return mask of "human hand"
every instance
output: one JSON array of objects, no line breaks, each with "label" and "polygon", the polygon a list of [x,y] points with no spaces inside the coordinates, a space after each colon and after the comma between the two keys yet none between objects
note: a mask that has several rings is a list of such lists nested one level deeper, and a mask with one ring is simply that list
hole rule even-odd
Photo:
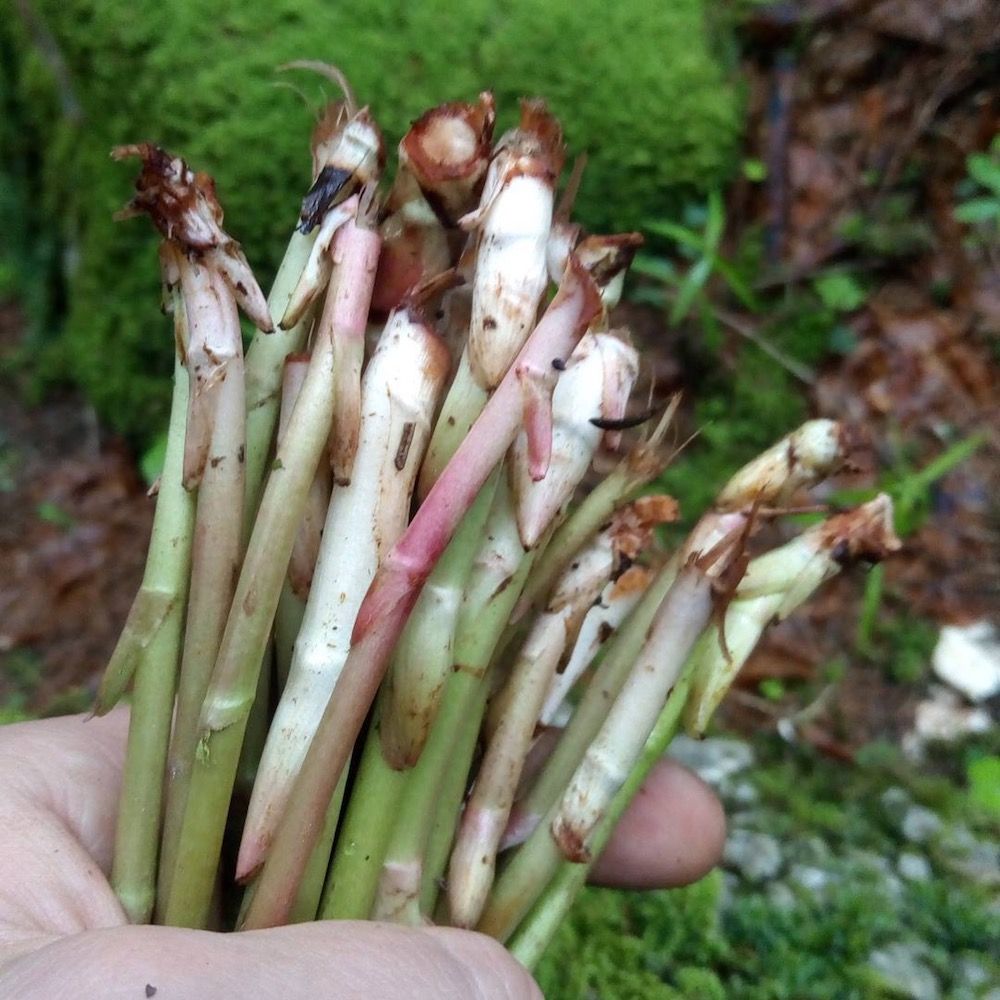
[{"label": "human hand", "polygon": [[[91,1000],[221,1000],[232,997],[279,997],[283,1000],[467,998],[524,998],[540,996],[528,973],[497,943],[483,935],[447,928],[414,929],[367,922],[320,922],[235,934],[146,926],[129,926],[108,882],[128,720],[127,710],[85,722],[78,716],[0,727],[0,995],[7,1000],[59,1000],[70,997]],[[665,761],[650,775],[593,872],[598,884],[637,888],[676,886],[698,879],[719,860],[725,830],[721,806],[708,788],[681,766]]]}]

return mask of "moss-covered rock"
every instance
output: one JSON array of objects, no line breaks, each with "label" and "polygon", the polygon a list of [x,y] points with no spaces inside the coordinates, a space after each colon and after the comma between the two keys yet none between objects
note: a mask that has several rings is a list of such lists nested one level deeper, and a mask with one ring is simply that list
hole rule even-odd
[{"label": "moss-covered rock", "polygon": [[[578,214],[594,227],[638,225],[644,217],[663,213],[681,194],[719,182],[729,167],[740,122],[738,92],[713,54],[702,0],[673,0],[662,5],[632,0],[610,5],[593,0],[470,0],[459,7],[445,2],[281,0],[134,2],[126,0],[38,0],[33,5],[55,46],[27,29],[10,0],[0,0],[1,102],[13,111],[0,128],[3,158],[22,180],[28,167],[33,232],[58,231],[66,248],[67,312],[58,343],[61,366],[83,385],[102,415],[116,425],[143,434],[162,424],[168,359],[164,323],[156,316],[157,276],[152,233],[139,223],[114,227],[110,216],[129,194],[129,168],[110,164],[107,151],[116,143],[153,138],[216,176],[230,231],[240,239],[265,284],[274,270],[308,178],[307,138],[313,112],[292,92],[274,87],[276,65],[295,58],[323,58],[341,65],[393,141],[423,108],[445,99],[469,98],[485,86],[495,88],[504,126],[511,121],[519,94],[541,93],[563,119],[572,148],[591,152]],[[291,78],[315,106],[322,98],[319,80],[299,74]],[[65,80],[57,85],[52,60],[56,48],[65,62]]]}]

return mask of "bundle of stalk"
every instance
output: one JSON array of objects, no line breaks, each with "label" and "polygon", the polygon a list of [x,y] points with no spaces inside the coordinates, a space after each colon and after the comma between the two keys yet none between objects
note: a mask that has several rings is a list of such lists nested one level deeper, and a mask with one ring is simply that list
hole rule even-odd
[{"label": "bundle of stalk", "polygon": [[[639,236],[588,236],[568,219],[576,175],[555,205],[564,149],[560,126],[539,100],[523,101],[518,125],[493,142],[493,97],[435,107],[415,122],[400,144],[396,176],[384,196],[378,192],[385,158],[380,130],[334,69],[305,63],[339,80],[345,100],[327,107],[312,137],[313,182],[266,303],[239,245],[226,233],[211,179],[149,143],[114,151],[142,160],[136,194],[124,214],[148,213],[159,231],[166,308],[174,317],[176,368],[169,434],[145,576],[99,693],[96,712],[108,711],[132,682],[131,720],[112,883],[133,921],[240,930],[320,918],[367,918],[476,927],[505,941],[529,967],[539,957],[636,789],[683,721],[700,733],[769,622],[784,617],[848,562],[878,559],[896,547],[887,498],[826,517],[777,548],[753,556],[755,534],[848,460],[849,434],[832,420],[811,420],[733,476],[673,553],[658,544],[656,526],[678,518],[678,502],[650,491],[670,456],[666,444],[674,409],[629,418],[641,361],[626,332],[609,321]],[[244,363],[237,305],[258,328]]]}]

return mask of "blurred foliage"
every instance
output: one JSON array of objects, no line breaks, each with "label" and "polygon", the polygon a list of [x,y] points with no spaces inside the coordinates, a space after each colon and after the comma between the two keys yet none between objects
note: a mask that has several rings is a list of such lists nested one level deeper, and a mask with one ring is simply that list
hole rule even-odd
[{"label": "blurred foliage", "polygon": [[[153,139],[215,176],[230,230],[242,243],[264,286],[273,274],[309,180],[308,138],[315,109],[333,88],[302,72],[283,79],[301,89],[312,108],[286,89],[276,89],[275,66],[296,58],[323,58],[343,67],[361,100],[371,104],[392,149],[409,122],[426,108],[444,100],[470,99],[484,87],[495,89],[503,129],[513,123],[520,95],[542,94],[563,121],[571,153],[586,149],[591,157],[577,205],[580,219],[595,228],[625,229],[719,182],[733,169],[741,116],[740,89],[713,45],[702,0],[652,5],[634,0],[608,6],[595,0],[517,0],[503,5],[475,0],[456,8],[443,2],[278,0],[274,3],[221,1],[207,8],[196,0],[137,4],[120,0],[41,0],[23,9],[36,11],[40,22],[29,31],[12,0],[0,0],[0,164],[0,220],[18,239],[0,265],[0,280],[37,299],[32,315],[46,330],[44,355],[32,361],[81,383],[104,420],[145,440],[164,425],[169,391],[169,331],[159,316],[156,238],[140,221],[115,227],[110,217],[129,197],[134,166],[112,166],[107,153],[114,144]],[[52,340],[55,314],[50,297],[57,271],[65,279],[68,314],[62,336]],[[66,64],[62,83],[52,68],[58,57]]]},{"label": "blurred foliage", "polygon": [[993,139],[988,152],[971,154],[966,158],[967,176],[961,183],[957,193],[960,199],[954,211],[957,220],[973,228],[973,239],[995,248],[1000,234],[1000,134]]},{"label": "blurred foliage", "polygon": [[[843,314],[862,306],[867,295],[859,280],[844,270],[821,272],[811,284],[790,285],[764,296],[754,287],[763,271],[761,233],[749,226],[728,255],[722,249],[726,223],[721,196],[712,193],[705,204],[687,204],[677,220],[652,218],[645,227],[657,239],[652,251],[639,256],[633,270],[639,279],[631,288],[632,300],[664,308],[669,326],[682,328],[683,338],[678,349],[694,399],[694,416],[698,434],[681,458],[667,470],[659,486],[684,500],[684,526],[711,502],[719,485],[740,466],[806,418],[808,412],[801,384],[813,378],[813,367],[828,355],[849,349],[850,335],[842,323]],[[749,315],[731,316],[719,303],[728,295]]]}]

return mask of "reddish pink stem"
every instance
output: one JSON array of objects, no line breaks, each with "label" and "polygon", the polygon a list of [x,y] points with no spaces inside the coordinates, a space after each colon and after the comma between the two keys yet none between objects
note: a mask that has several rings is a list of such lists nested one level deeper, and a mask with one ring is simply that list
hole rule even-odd
[{"label": "reddish pink stem", "polygon": [[304,870],[323,825],[325,813],[403,629],[427,577],[484,483],[515,438],[522,420],[522,395],[517,372],[520,367],[550,365],[553,358],[567,358],[601,307],[600,293],[588,272],[572,256],[560,289],[520,353],[376,575],[358,613],[352,637],[352,647],[306,757],[257,884],[243,927],[249,929],[286,924]]}]

